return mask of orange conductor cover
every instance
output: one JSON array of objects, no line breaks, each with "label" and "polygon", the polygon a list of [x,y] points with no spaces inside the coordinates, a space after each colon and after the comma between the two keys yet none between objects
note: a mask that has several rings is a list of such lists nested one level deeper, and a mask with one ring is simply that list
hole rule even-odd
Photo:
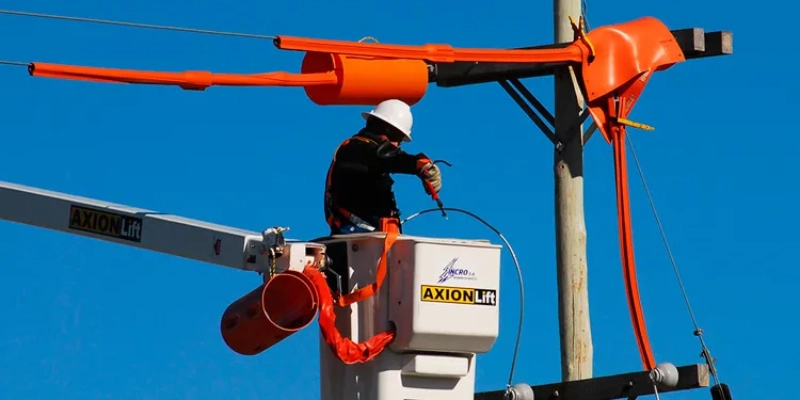
[{"label": "orange conductor cover", "polygon": [[373,57],[415,60],[422,60],[441,63],[450,63],[459,61],[476,62],[538,63],[557,62],[574,62],[578,63],[582,61],[584,49],[583,45],[577,42],[564,48],[550,49],[522,50],[465,48],[457,48],[444,44],[427,44],[422,46],[402,45],[393,45],[295,37],[291,36],[279,36],[273,41],[276,47],[283,50],[290,50]]},{"label": "orange conductor cover", "polygon": [[285,72],[276,72],[256,74],[217,74],[206,71],[166,72],[143,71],[66,65],[43,63],[32,63],[28,69],[31,76],[89,81],[123,83],[173,85],[188,90],[204,90],[211,86],[294,86],[333,85],[337,84],[337,77],[332,71],[322,72],[314,74],[293,74]]},{"label": "orange conductor cover", "polygon": [[43,63],[31,63],[28,69],[31,76],[100,82],[167,85],[178,86],[186,90],[202,91],[211,86],[267,86],[304,87],[308,97],[318,105],[374,105],[389,98],[397,98],[414,105],[426,94],[428,83],[428,71],[426,62],[415,60],[385,59],[345,56],[332,54],[308,53],[304,59],[300,74],[277,72],[244,75],[211,73],[207,71],[168,72],[144,71],[77,66]]},{"label": "orange conductor cover", "polygon": [[308,52],[304,57],[301,68],[302,74],[318,74],[324,71],[334,71],[337,77],[337,85],[313,86],[306,86],[305,91],[309,99],[319,105],[374,105],[389,98],[401,99],[410,105],[414,105],[422,99],[426,93],[429,84],[427,63],[420,60],[394,59],[384,59],[312,52]]},{"label": "orange conductor cover", "polygon": [[225,311],[221,320],[221,335],[230,349],[242,355],[255,355],[273,346],[287,337],[309,325],[313,320],[319,309],[319,297],[312,281],[305,275],[292,271],[288,271],[276,275],[270,280],[231,304]]}]

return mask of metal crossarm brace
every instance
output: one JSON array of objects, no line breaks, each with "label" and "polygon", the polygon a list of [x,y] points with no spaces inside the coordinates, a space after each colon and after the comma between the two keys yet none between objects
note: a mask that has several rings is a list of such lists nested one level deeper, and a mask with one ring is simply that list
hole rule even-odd
[{"label": "metal crossarm brace", "polygon": [[[550,384],[531,386],[534,400],[597,400],[636,399],[640,396],[646,396],[661,393],[703,388],[709,386],[709,379],[708,366],[704,364],[695,364],[677,368],[679,378],[677,384],[670,388],[656,388],[652,382],[649,371],[641,371],[623,374]],[[496,391],[476,393],[473,400],[507,400],[505,389]]]},{"label": "metal crossarm brace", "polygon": [[[523,98],[508,82],[504,80],[497,81],[503,88],[529,117],[540,129],[556,147],[560,151],[563,147],[563,143],[559,140],[551,129],[546,125],[542,119]],[[537,101],[535,102],[539,104],[542,105]],[[520,82],[519,85],[523,85]]]},{"label": "metal crossarm brace", "polygon": [[510,80],[511,84],[520,92],[527,101],[532,104],[540,114],[553,126],[555,125],[555,118],[545,107],[524,85],[520,80],[515,78]]},{"label": "metal crossarm brace", "polygon": [[[548,121],[551,127],[555,125],[555,118],[546,108],[525,86],[522,82],[515,78],[507,80],[498,80],[498,82],[503,88],[546,136],[554,145],[557,151],[561,151],[567,143],[574,139],[574,135],[569,137],[562,141],[558,138],[550,127],[546,125],[544,119]],[[566,132],[571,132],[577,126],[583,124],[590,114],[588,108],[584,108],[577,118],[570,125]],[[591,134],[597,127],[593,124],[584,135],[584,142],[586,142]]]}]

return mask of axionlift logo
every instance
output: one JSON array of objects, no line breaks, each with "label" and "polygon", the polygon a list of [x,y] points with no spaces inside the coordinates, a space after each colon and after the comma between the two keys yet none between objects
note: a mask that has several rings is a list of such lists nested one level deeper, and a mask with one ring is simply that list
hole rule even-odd
[{"label": "axionlift logo", "polygon": [[455,265],[458,260],[458,257],[454,257],[443,269],[443,271],[440,275],[437,283],[440,284],[445,282],[451,279],[458,280],[475,280],[476,278],[474,273],[467,269],[455,268]]}]

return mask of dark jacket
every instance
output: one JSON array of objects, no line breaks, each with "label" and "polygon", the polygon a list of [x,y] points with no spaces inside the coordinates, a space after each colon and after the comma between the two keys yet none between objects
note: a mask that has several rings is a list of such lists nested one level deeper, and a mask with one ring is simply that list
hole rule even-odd
[{"label": "dark jacket", "polygon": [[419,174],[421,167],[431,161],[423,154],[412,155],[395,146],[382,137],[369,133],[366,129],[362,130],[341,144],[337,150],[328,172],[326,183],[326,195],[325,210],[326,218],[333,229],[331,217],[338,218],[343,226],[349,223],[346,216],[338,212],[338,208],[344,209],[377,228],[381,218],[396,217],[400,215],[392,188],[394,181],[389,174]]}]

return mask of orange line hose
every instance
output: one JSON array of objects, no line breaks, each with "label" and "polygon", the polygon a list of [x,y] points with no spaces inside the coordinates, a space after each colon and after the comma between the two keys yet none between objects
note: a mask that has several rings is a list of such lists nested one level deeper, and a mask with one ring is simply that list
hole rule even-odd
[{"label": "orange line hose", "polygon": [[625,126],[618,125],[611,128],[612,144],[613,148],[619,232],[621,255],[626,295],[634,332],[642,360],[644,370],[651,370],[655,368],[655,358],[650,344],[642,309],[638,287],[632,232],[632,225],[630,211],[630,197],[629,192],[625,140]]},{"label": "orange line hose", "polygon": [[289,87],[325,85],[336,85],[338,80],[334,71],[304,74],[295,74],[284,72],[275,72],[245,75],[231,74],[217,74],[206,71],[162,72],[130,70],[43,63],[31,63],[28,69],[31,76],[101,82],[168,85],[179,86],[187,90],[204,90],[211,86],[278,86]]}]

